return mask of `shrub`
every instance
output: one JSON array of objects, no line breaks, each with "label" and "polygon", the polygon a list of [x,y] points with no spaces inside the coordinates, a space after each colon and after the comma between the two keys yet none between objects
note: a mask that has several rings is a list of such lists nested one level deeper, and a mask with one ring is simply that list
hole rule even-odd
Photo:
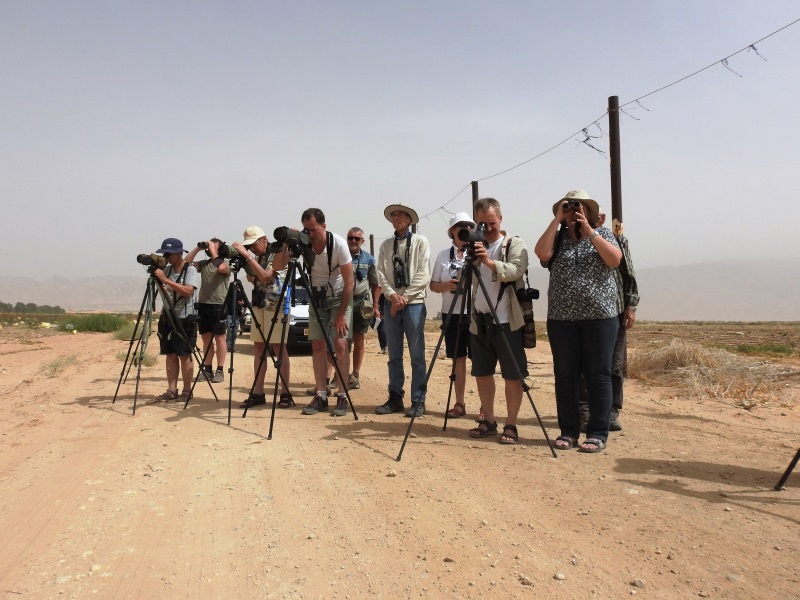
[{"label": "shrub", "polygon": [[724,349],[706,347],[674,339],[667,345],[650,351],[636,351],[628,361],[628,375],[654,385],[675,387],[680,392],[687,393],[689,397],[727,399],[736,400],[739,405],[748,408],[755,406],[756,401],[765,402],[783,393],[785,379],[797,377],[800,371],[793,367],[739,356]]},{"label": "shrub", "polygon": [[[146,352],[142,360],[142,366],[146,367],[150,367],[156,364],[158,358],[154,355]],[[124,361],[128,355],[126,351],[120,351],[116,353],[116,358],[121,361]],[[138,354],[132,357],[134,367],[138,365]]]},{"label": "shrub", "polygon": [[77,315],[72,318],[73,329],[83,332],[109,332],[116,331],[126,326],[130,321],[126,318],[118,315],[108,314],[91,314],[87,315]]}]

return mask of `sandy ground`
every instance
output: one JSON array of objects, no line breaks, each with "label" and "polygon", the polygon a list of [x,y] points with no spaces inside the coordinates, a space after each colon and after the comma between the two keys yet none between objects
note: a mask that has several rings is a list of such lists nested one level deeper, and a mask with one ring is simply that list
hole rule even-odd
[{"label": "sandy ground", "polygon": [[[595,455],[561,452],[553,459],[529,402],[524,402],[520,446],[500,446],[496,437],[477,441],[466,436],[473,418],[454,420],[442,431],[449,376],[448,360],[436,362],[428,396],[429,414],[416,422],[400,463],[395,460],[409,421],[400,415],[380,417],[372,413],[384,401],[387,376],[385,360],[370,337],[361,388],[351,393],[360,418],[300,415],[300,407],[276,411],[273,438],[267,439],[271,409],[236,410],[227,425],[227,383],[215,385],[218,403],[203,384],[185,411],[180,404],[144,405],[143,401],[165,390],[162,361],[142,372],[137,413],[132,415],[134,378],[123,384],[116,402],[112,402],[127,344],[104,334],[34,334],[21,338],[5,329],[0,337],[0,507],[0,592],[3,598],[358,598],[362,597],[509,598],[568,598],[641,596],[647,598],[797,598],[800,575],[800,468],[780,493],[772,490],[799,446],[800,415],[796,404],[770,405],[746,411],[722,402],[690,400],[628,381],[622,433],[613,434],[606,452]],[[533,398],[551,438],[557,436],[550,349],[543,344],[528,353]],[[234,375],[233,400],[242,400],[252,378],[251,346],[246,339],[239,343]],[[311,385],[310,356],[293,358],[293,390],[304,403],[303,390]],[[50,379],[40,369],[59,357],[77,361]],[[474,383],[467,384],[470,417],[479,408]]]}]

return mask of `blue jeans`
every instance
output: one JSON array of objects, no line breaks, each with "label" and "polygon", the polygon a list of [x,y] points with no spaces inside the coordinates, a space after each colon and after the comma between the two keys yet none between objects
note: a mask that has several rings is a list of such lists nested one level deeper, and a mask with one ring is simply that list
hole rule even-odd
[{"label": "blue jeans", "polygon": [[395,316],[391,316],[391,305],[387,302],[383,322],[385,326],[389,359],[388,363],[389,381],[389,391],[403,395],[405,378],[403,362],[403,356],[404,336],[408,344],[412,370],[411,387],[411,402],[425,402],[425,393],[422,388],[426,375],[425,345],[424,330],[426,315],[426,307],[424,303],[409,305]]},{"label": "blue jeans", "polygon": [[558,420],[561,435],[577,439],[580,434],[580,424],[578,402],[578,391],[581,373],[585,378],[589,402],[589,420],[587,426],[587,436],[607,441],[612,401],[611,364],[619,326],[617,316],[608,319],[569,321],[548,320],[547,328],[553,359]]}]

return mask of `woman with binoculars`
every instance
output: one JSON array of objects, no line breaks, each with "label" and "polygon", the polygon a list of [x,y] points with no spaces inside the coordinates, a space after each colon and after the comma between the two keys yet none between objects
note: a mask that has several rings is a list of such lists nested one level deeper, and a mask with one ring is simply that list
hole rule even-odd
[{"label": "woman with binoculars", "polygon": [[[600,205],[583,190],[572,190],[553,205],[554,218],[535,246],[535,252],[542,264],[550,270],[547,328],[554,364],[555,388],[560,434],[554,443],[557,449],[567,450],[578,447],[579,451],[593,453],[602,451],[607,443],[612,401],[611,362],[619,324],[618,316],[622,309],[613,270],[619,266],[622,254],[615,238],[609,228],[597,227]],[[578,405],[579,384],[582,374],[586,382],[590,410],[586,439],[579,446],[580,424]]]}]

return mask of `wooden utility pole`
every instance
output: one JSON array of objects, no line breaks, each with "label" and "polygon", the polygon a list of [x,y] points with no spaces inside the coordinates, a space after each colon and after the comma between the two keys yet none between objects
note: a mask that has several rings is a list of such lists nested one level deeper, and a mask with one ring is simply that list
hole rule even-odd
[{"label": "wooden utility pole", "polygon": [[479,199],[478,181],[472,181],[471,184],[472,192],[473,220],[475,219],[475,211],[474,207],[477,203]]},{"label": "wooden utility pole", "polygon": [[608,100],[609,128],[609,153],[610,163],[612,231],[616,234],[622,234],[623,226],[621,175],[620,144],[619,115],[619,101],[618,96],[610,96]]}]

